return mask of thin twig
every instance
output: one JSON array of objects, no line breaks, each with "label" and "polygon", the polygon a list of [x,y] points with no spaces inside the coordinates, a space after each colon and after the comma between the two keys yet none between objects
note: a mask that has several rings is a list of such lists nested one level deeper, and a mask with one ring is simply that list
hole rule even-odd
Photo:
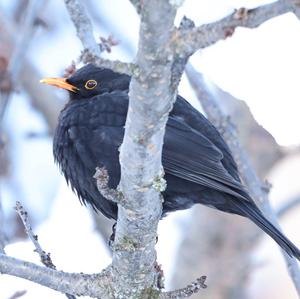
[{"label": "thin twig", "polygon": [[226,38],[232,36],[236,28],[239,27],[255,28],[270,19],[289,12],[294,12],[299,17],[300,12],[299,0],[279,0],[273,3],[257,7],[257,8],[248,10],[244,8],[242,8],[234,12],[230,15],[216,22],[202,25],[191,30],[179,29],[175,32],[174,44],[176,52],[182,55],[186,53],[190,54],[193,53],[199,49],[205,48],[214,44],[218,41]]},{"label": "thin twig", "polygon": [[26,210],[24,208],[19,201],[16,202],[16,206],[15,208],[22,221],[25,228],[25,231],[28,236],[34,245],[35,249],[35,250],[39,255],[42,263],[47,267],[56,270],[56,266],[53,263],[50,256],[50,253],[46,253],[42,248],[40,244],[39,245],[38,236],[34,234],[30,223],[28,218],[28,214]]},{"label": "thin twig", "polygon": [[138,67],[133,63],[128,63],[116,60],[112,60],[101,58],[100,56],[96,56],[90,53],[89,49],[84,49],[81,54],[79,60],[86,64],[88,63],[92,63],[95,65],[100,66],[98,67],[108,68],[116,72],[127,74],[133,76],[137,76],[138,74]]},{"label": "thin twig", "polygon": [[85,8],[80,1],[74,0],[64,0],[65,4],[76,30],[78,38],[80,39],[83,45],[84,49],[87,49],[90,53],[92,55],[96,57],[100,57],[101,53],[100,49],[93,35],[93,31],[92,24],[88,16]]},{"label": "thin twig", "polygon": [[[216,100],[203,85],[203,82],[198,80],[198,73],[189,63],[186,68],[186,73],[189,80],[196,93],[201,104],[209,120],[217,127],[230,148],[234,158],[237,163],[241,176],[248,188],[253,198],[257,205],[268,219],[280,230],[280,228],[274,212],[271,207],[268,198],[268,192],[255,172],[252,166],[245,150],[240,143],[238,139],[237,128],[225,114],[219,106]],[[295,258],[291,258],[283,249],[282,251],[283,255],[289,272],[299,296],[300,296],[300,272],[299,267]]]},{"label": "thin twig", "polygon": [[[50,253],[46,253],[42,248],[38,240],[38,235],[34,234],[30,223],[28,218],[28,214],[27,212],[21,204],[21,203],[17,201],[16,203],[16,207],[15,208],[22,221],[25,228],[26,233],[34,245],[35,247],[35,251],[39,254],[41,261],[46,267],[51,269],[56,270],[56,267],[52,261],[51,256],[50,258]],[[64,294],[70,299],[76,299],[76,297],[72,295],[68,294]]]},{"label": "thin twig", "polygon": [[93,35],[93,31],[92,24],[87,14],[85,7],[77,0],[64,0],[65,4],[76,30],[78,38],[81,40],[84,50],[82,53],[81,58],[84,63],[92,63],[101,67],[109,68],[117,72],[124,73],[131,75],[134,75],[135,66],[132,64],[118,61],[114,61],[108,60],[101,58],[101,51],[100,47],[97,43]]},{"label": "thin twig", "polygon": [[26,290],[21,290],[23,291],[18,291],[13,294],[13,295],[8,298],[10,299],[16,299],[21,297],[25,295],[27,292]]},{"label": "thin twig", "polygon": [[97,186],[98,190],[103,197],[111,201],[119,204],[123,204],[124,202],[124,198],[123,194],[119,191],[108,187],[109,177],[107,170],[103,166],[102,168],[96,167],[96,171],[93,177],[96,179]]},{"label": "thin twig", "polygon": [[202,289],[208,288],[207,287],[206,283],[205,285],[206,277],[207,276],[202,276],[192,283],[184,288],[168,292],[164,292],[160,294],[159,299],[176,299],[187,298],[199,292],[201,288]]}]

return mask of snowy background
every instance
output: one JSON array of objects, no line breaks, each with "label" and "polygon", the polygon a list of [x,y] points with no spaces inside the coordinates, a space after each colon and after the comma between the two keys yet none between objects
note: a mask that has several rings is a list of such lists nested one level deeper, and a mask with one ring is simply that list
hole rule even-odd
[{"label": "snowy background", "polygon": [[[52,141],[47,132],[47,125],[41,113],[33,108],[27,96],[20,85],[11,99],[4,121],[5,133],[10,136],[9,145],[9,175],[1,178],[0,197],[3,202],[7,224],[11,223],[15,217],[13,208],[16,200],[21,201],[29,212],[42,246],[49,251],[57,268],[72,272],[97,272],[110,263],[110,254],[105,243],[95,231],[95,226],[89,211],[83,207],[69,189],[53,162],[52,153]],[[233,36],[195,54],[192,58],[194,66],[219,87],[247,103],[257,121],[273,135],[279,144],[289,147],[298,147],[300,142],[300,86],[299,82],[300,74],[300,21],[292,14],[286,14],[265,23],[255,30],[238,28]],[[41,17],[48,25],[35,31],[27,56],[44,77],[57,77],[62,76],[64,69],[79,56],[82,48],[62,1],[58,0],[49,0],[41,12]],[[139,21],[134,9],[127,0],[92,0],[86,1],[93,23],[96,37],[112,35],[121,42],[110,54],[106,54],[107,58],[129,61],[133,59],[137,45]],[[290,282],[281,257],[274,242],[265,237],[257,249],[256,256],[258,268],[252,276],[249,292],[252,298],[283,298],[296,299],[297,295]],[[278,206],[288,199],[300,195],[300,154],[293,155],[276,165],[268,176],[268,180],[272,183],[271,199],[273,206]],[[250,8],[267,3],[267,1],[209,0],[204,1],[186,0],[184,5],[178,12],[177,23],[184,14],[192,18],[197,25],[217,20],[232,12],[235,8],[244,7]],[[161,221],[159,228],[158,257],[163,266],[168,286],[169,279],[176,268],[174,264],[176,252],[184,225],[190,211],[174,214]],[[28,290],[22,298],[62,298],[66,296],[40,286],[12,277],[0,276],[0,299],[7,299],[17,291]],[[33,251],[33,245],[23,239],[7,246],[6,251],[9,255],[39,263],[38,257]],[[300,236],[297,230],[300,226],[300,210],[296,209],[281,220],[285,233],[300,247]],[[18,0],[0,0],[0,10],[10,18],[19,2]],[[179,93],[196,105],[195,97],[185,78],[183,78]],[[64,101],[67,97],[67,93],[46,87]],[[276,289],[266,286],[276,284]]]}]

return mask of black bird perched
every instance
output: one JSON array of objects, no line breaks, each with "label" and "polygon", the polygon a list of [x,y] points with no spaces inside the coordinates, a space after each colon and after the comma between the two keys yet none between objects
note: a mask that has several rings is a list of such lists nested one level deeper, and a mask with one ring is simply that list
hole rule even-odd
[{"label": "black bird perched", "polygon": [[[130,80],[129,76],[94,66],[90,64],[78,70],[68,79],[51,78],[41,80],[41,82],[56,86],[70,91],[70,99],[60,114],[57,128],[55,133],[53,150],[55,159],[59,165],[67,181],[83,203],[88,203],[109,218],[117,219],[117,205],[101,196],[97,188],[94,176],[96,166],[105,167],[109,175],[109,187],[116,188],[120,179],[119,153],[118,149],[122,142],[124,134],[124,128],[128,107],[128,92]],[[300,259],[300,250],[265,218],[247,192],[240,180],[236,164],[227,145],[215,127],[199,112],[195,109],[181,96],[178,96],[168,120],[164,140],[162,159],[167,187],[164,192],[163,215],[169,212],[190,208],[193,204],[200,203],[222,211],[236,214],[249,218],[264,231],[268,234],[290,255]]]}]

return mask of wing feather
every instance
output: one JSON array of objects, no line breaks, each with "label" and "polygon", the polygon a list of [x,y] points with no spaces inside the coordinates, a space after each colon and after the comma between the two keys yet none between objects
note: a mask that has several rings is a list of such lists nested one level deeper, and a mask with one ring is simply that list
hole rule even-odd
[{"label": "wing feather", "polygon": [[165,136],[162,160],[166,172],[175,176],[197,184],[230,194],[236,197],[249,200],[245,196],[246,191],[243,185],[229,174],[222,163],[223,155],[219,148],[216,146],[200,132],[192,128],[181,119],[170,115],[168,122]]}]

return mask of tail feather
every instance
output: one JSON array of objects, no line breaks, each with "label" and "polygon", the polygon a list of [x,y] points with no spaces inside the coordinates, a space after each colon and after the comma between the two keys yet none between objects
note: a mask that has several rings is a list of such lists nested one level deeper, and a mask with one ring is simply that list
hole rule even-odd
[{"label": "tail feather", "polygon": [[273,238],[276,243],[282,248],[283,248],[290,257],[294,257],[300,260],[300,250],[281,232],[268,220],[265,217],[259,209],[252,202],[244,201],[243,202],[239,201],[235,206],[239,212],[239,214],[244,216],[250,219],[257,225],[272,238]]}]

